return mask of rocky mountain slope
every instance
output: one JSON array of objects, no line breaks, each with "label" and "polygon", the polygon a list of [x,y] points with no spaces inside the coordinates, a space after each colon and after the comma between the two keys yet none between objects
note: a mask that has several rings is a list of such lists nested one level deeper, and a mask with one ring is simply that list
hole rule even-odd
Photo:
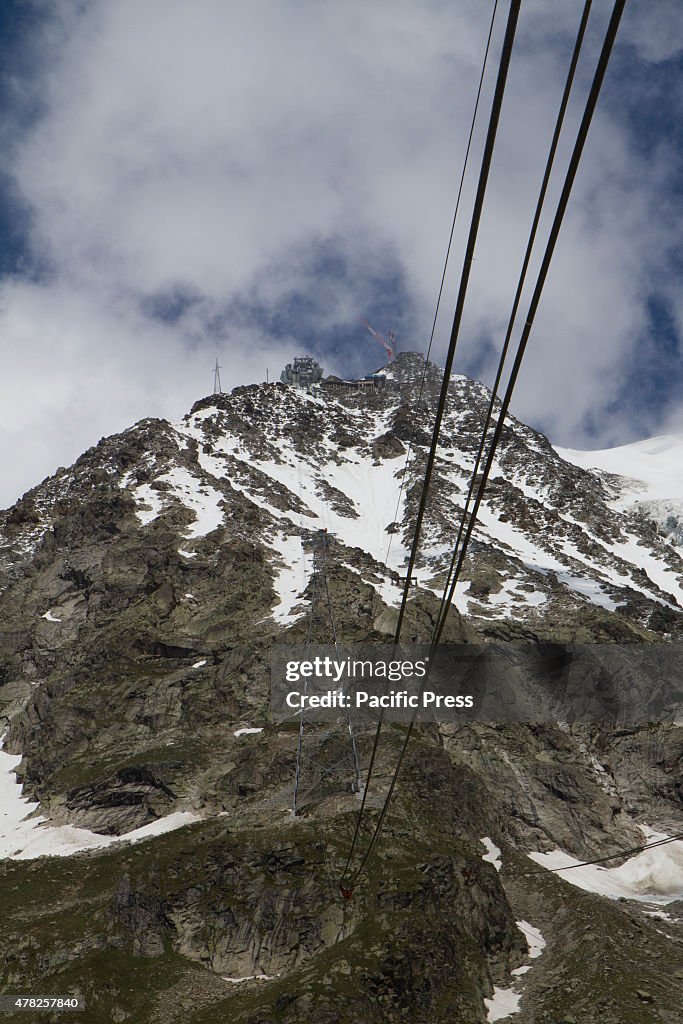
[{"label": "rocky mountain slope", "polygon": [[[301,817],[290,816],[296,729],[273,721],[269,709],[269,663],[272,644],[302,642],[310,625],[317,642],[331,640],[330,618],[312,583],[311,531],[329,531],[327,578],[337,631],[346,642],[387,640],[395,618],[441,371],[408,352],[387,369],[387,388],[349,388],[330,380],[303,391],[280,384],[250,386],[201,400],[179,424],[150,419],[100,443],[0,514],[0,714],[2,718],[0,875],[7,925],[1,940],[8,965],[3,992],[37,985],[85,994],[92,1021],[347,1021],[484,1022],[521,994],[525,1021],[571,1020],[611,1022],[676,1020],[675,971],[683,932],[675,914],[656,925],[637,902],[611,904],[532,863],[524,853],[559,849],[578,858],[611,854],[642,842],[642,825],[680,832],[683,773],[680,727],[476,726],[419,729],[372,870],[349,904],[336,891],[358,801],[341,783],[310,790]],[[597,460],[593,470],[580,453],[556,451],[543,436],[510,417],[445,637],[475,643],[535,641],[662,644],[662,671],[674,673],[683,629],[683,549],[662,505],[679,494],[647,494]],[[481,384],[454,377],[405,636],[428,640],[489,396]],[[398,725],[385,731],[370,809],[380,806],[403,737]],[[317,762],[332,764],[344,739],[332,729],[316,729],[308,738]],[[526,977],[528,933],[514,922],[531,920],[547,943]],[[600,944],[614,984],[596,981],[591,949]],[[358,737],[362,765],[368,765],[370,731]],[[485,851],[502,849],[501,873]],[[656,868],[650,895],[663,886]]]}]

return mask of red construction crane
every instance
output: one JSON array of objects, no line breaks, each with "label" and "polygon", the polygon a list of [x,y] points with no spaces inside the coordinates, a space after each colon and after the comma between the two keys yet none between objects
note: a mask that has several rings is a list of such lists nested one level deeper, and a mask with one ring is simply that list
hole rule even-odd
[{"label": "red construction crane", "polygon": [[396,351],[397,345],[395,336],[392,332],[388,332],[388,339],[384,337],[381,333],[375,330],[366,320],[361,318],[361,322],[367,329],[375,339],[384,349],[387,356],[388,362],[392,362],[396,357]]}]

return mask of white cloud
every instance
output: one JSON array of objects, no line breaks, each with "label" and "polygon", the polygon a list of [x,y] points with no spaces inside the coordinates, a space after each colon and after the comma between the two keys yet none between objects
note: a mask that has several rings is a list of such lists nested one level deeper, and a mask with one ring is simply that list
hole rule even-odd
[{"label": "white cloud", "polygon": [[[410,307],[394,326],[417,334],[400,337],[405,347],[425,349],[489,16],[489,5],[401,0],[393,5],[262,0],[241,6],[210,0],[189,4],[173,0],[55,4],[36,49],[35,92],[44,112],[15,141],[4,160],[32,214],[32,251],[50,270],[40,282],[6,279],[1,290],[0,325],[8,399],[1,414],[14,446],[0,505],[99,438],[145,415],[178,415],[209,388],[211,363],[218,350],[230,385],[261,378],[296,352],[296,340],[266,338],[264,324],[245,320],[245,309],[273,310],[293,295],[316,295],[312,327],[350,326],[376,300],[373,290],[384,266],[401,271]],[[654,202],[668,169],[666,148],[652,161],[635,154],[627,133],[602,107],[596,121],[532,340],[533,358],[521,381],[515,411],[552,429],[559,441],[580,443],[586,410],[603,408],[618,390],[622,363],[637,340],[648,276],[660,271],[671,240],[671,218]],[[525,5],[471,291],[459,368],[476,364],[475,340],[504,324],[580,9],[535,2]],[[675,33],[650,26],[637,3],[623,33],[644,60],[661,61],[676,50]],[[144,310],[178,290],[196,298],[176,320],[154,320]],[[310,253],[340,253],[346,272],[321,280]],[[443,353],[458,266],[454,260],[436,354]],[[610,4],[594,14],[593,54]],[[676,25],[676,6],[666,5],[664,22]],[[569,112],[572,126],[577,122],[579,102]],[[613,417],[604,434],[621,429]],[[325,363],[341,370],[332,352]],[[585,95],[587,63],[579,87]]]}]

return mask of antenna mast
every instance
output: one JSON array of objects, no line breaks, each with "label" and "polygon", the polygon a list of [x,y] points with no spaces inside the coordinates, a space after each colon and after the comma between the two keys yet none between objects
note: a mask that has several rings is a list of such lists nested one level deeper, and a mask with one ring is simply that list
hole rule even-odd
[{"label": "antenna mast", "polygon": [[221,367],[220,366],[217,357],[216,359],[214,371],[214,379],[213,394],[215,395],[223,393],[221,384],[220,371]]}]

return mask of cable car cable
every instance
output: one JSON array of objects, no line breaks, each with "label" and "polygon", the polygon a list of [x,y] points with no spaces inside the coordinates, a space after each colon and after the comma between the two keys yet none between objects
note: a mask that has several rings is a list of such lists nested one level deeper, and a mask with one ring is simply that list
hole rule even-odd
[{"label": "cable car cable", "polygon": [[625,857],[669,844],[669,843],[683,840],[683,833],[678,833],[673,836],[619,851],[613,854],[600,857],[560,867],[549,868],[541,866],[537,869],[523,872],[511,872],[516,877],[525,877],[545,873],[557,873],[587,866],[604,863],[621,857]]},{"label": "cable car cable", "polygon": [[[518,375],[533,321],[540,299],[589,129],[614,43],[626,0],[616,0],[604,41],[560,197],[515,360],[508,384],[482,479],[448,595],[445,614],[437,625],[434,642],[438,642],[448,612],[481,499],[491,466],[506,414]],[[343,883],[350,858],[342,880],[342,889],[352,889],[363,870],[379,837],[415,722],[414,715],[409,724],[390,785],[374,831],[360,865],[352,877],[350,886],[344,887]],[[459,296],[451,342],[457,339],[458,314],[462,313]],[[433,465],[433,458],[425,476],[425,487],[427,491]],[[444,373],[444,383],[447,387],[452,357],[447,362],[448,374]],[[441,408],[441,416],[436,418],[439,429],[443,412]],[[423,489],[422,512],[426,501]],[[402,608],[404,607],[407,590],[406,586]],[[409,568],[407,582],[411,577]],[[360,820],[357,824],[357,833],[360,826]],[[423,679],[421,691],[425,684]],[[435,435],[438,442],[435,424]]]},{"label": "cable car cable", "polygon": [[470,517],[466,529],[447,595],[445,610],[439,622],[435,636],[435,643],[439,641],[448,611],[451,604],[488,479],[526,349],[549,269],[588,133],[625,5],[626,0],[615,0],[614,6],[568,168],[527,315],[504,396],[501,402],[496,425]]},{"label": "cable car cable", "polygon": [[430,449],[426,466],[407,570],[407,575],[396,627],[396,641],[399,637],[407,603],[410,583],[417,555],[426,506],[446,403],[453,361],[459,334],[470,275],[489,175],[518,17],[522,0],[511,0],[505,37],[501,54],[498,75],[473,211],[457,297],[452,329],[443,375],[441,391],[437,405]]},{"label": "cable car cable", "polygon": [[[435,417],[431,446],[424,478],[404,588],[395,633],[394,643],[398,644],[420,537],[422,525],[448,390],[448,386],[462,315],[490,169],[521,3],[521,0],[511,0],[503,44],[499,61],[498,72],[470,226],[451,335],[441,391]],[[357,819],[351,847],[342,877],[341,889],[349,889],[343,883],[350,866],[358,837],[377,748],[378,728],[361,807]],[[373,839],[355,875],[354,880],[359,876],[375,843]],[[389,788],[392,793],[395,778]],[[386,806],[380,816],[382,821]]]},{"label": "cable car cable", "polygon": [[[417,399],[415,406],[417,412],[420,406],[426,381],[429,363],[446,275],[460,204],[480,102],[498,4],[498,0],[494,0],[482,65],[469,132],[465,155],[456,200],[449,238],[429,341]],[[355,833],[352,842],[352,851],[356,842],[365,805],[365,798],[373,769],[384,718],[384,709],[380,711],[369,762],[368,775],[364,789]],[[407,473],[417,434],[417,422],[415,422],[406,454],[394,519],[396,522],[405,487]],[[393,536],[390,535],[382,569],[387,569]],[[373,599],[373,611],[378,596],[376,590]],[[410,580],[407,576],[405,585],[409,586]]]},{"label": "cable car cable", "polygon": [[[416,413],[419,409],[426,381],[428,368],[445,281],[460,204],[478,112],[498,4],[498,0],[494,0],[493,7],[471,122],[450,231],[429,341],[417,399],[415,405]],[[405,486],[407,472],[417,433],[417,423],[415,423],[406,454],[401,484],[397,500],[394,523],[397,519]],[[386,571],[392,544],[393,534],[390,535],[382,568]]]},{"label": "cable car cable", "polygon": [[[426,380],[428,363],[433,345],[436,327],[453,240],[469,158],[482,90],[498,4],[498,0],[494,0],[493,10],[490,22],[482,66],[469,132],[464,159],[450,231],[432,325],[419,392],[415,408],[419,408]],[[415,427],[408,448],[405,469],[407,467],[417,433],[417,427]],[[404,487],[405,471],[399,495],[396,510],[397,516]],[[385,560],[385,568],[387,563],[392,540],[391,535]]]},{"label": "cable car cable", "polygon": [[[460,203],[480,101],[498,4],[498,0],[494,0],[493,7],[471,123],[455,206],[433,322],[415,410],[419,409],[426,381],[429,362],[448,264]],[[366,783],[364,790],[355,833],[352,842],[352,851],[356,841],[365,804],[365,798],[373,769],[384,718],[384,711],[381,709],[372,747]],[[404,491],[408,468],[417,433],[417,423],[415,423],[406,455],[401,484],[398,496],[394,521],[397,517]],[[386,572],[393,538],[390,534],[383,567]],[[373,610],[377,599],[377,591],[373,599]],[[405,585],[411,583],[408,576]]]},{"label": "cable car cable", "polygon": [[[445,620],[445,605],[454,568],[487,439],[514,326],[539,225],[573,83],[591,7],[592,0],[586,0],[567,77],[543,176],[538,199],[502,348],[496,375],[491,391],[491,396],[472,473],[449,568],[443,589],[437,621]],[[441,634],[439,629],[437,644]]]}]

